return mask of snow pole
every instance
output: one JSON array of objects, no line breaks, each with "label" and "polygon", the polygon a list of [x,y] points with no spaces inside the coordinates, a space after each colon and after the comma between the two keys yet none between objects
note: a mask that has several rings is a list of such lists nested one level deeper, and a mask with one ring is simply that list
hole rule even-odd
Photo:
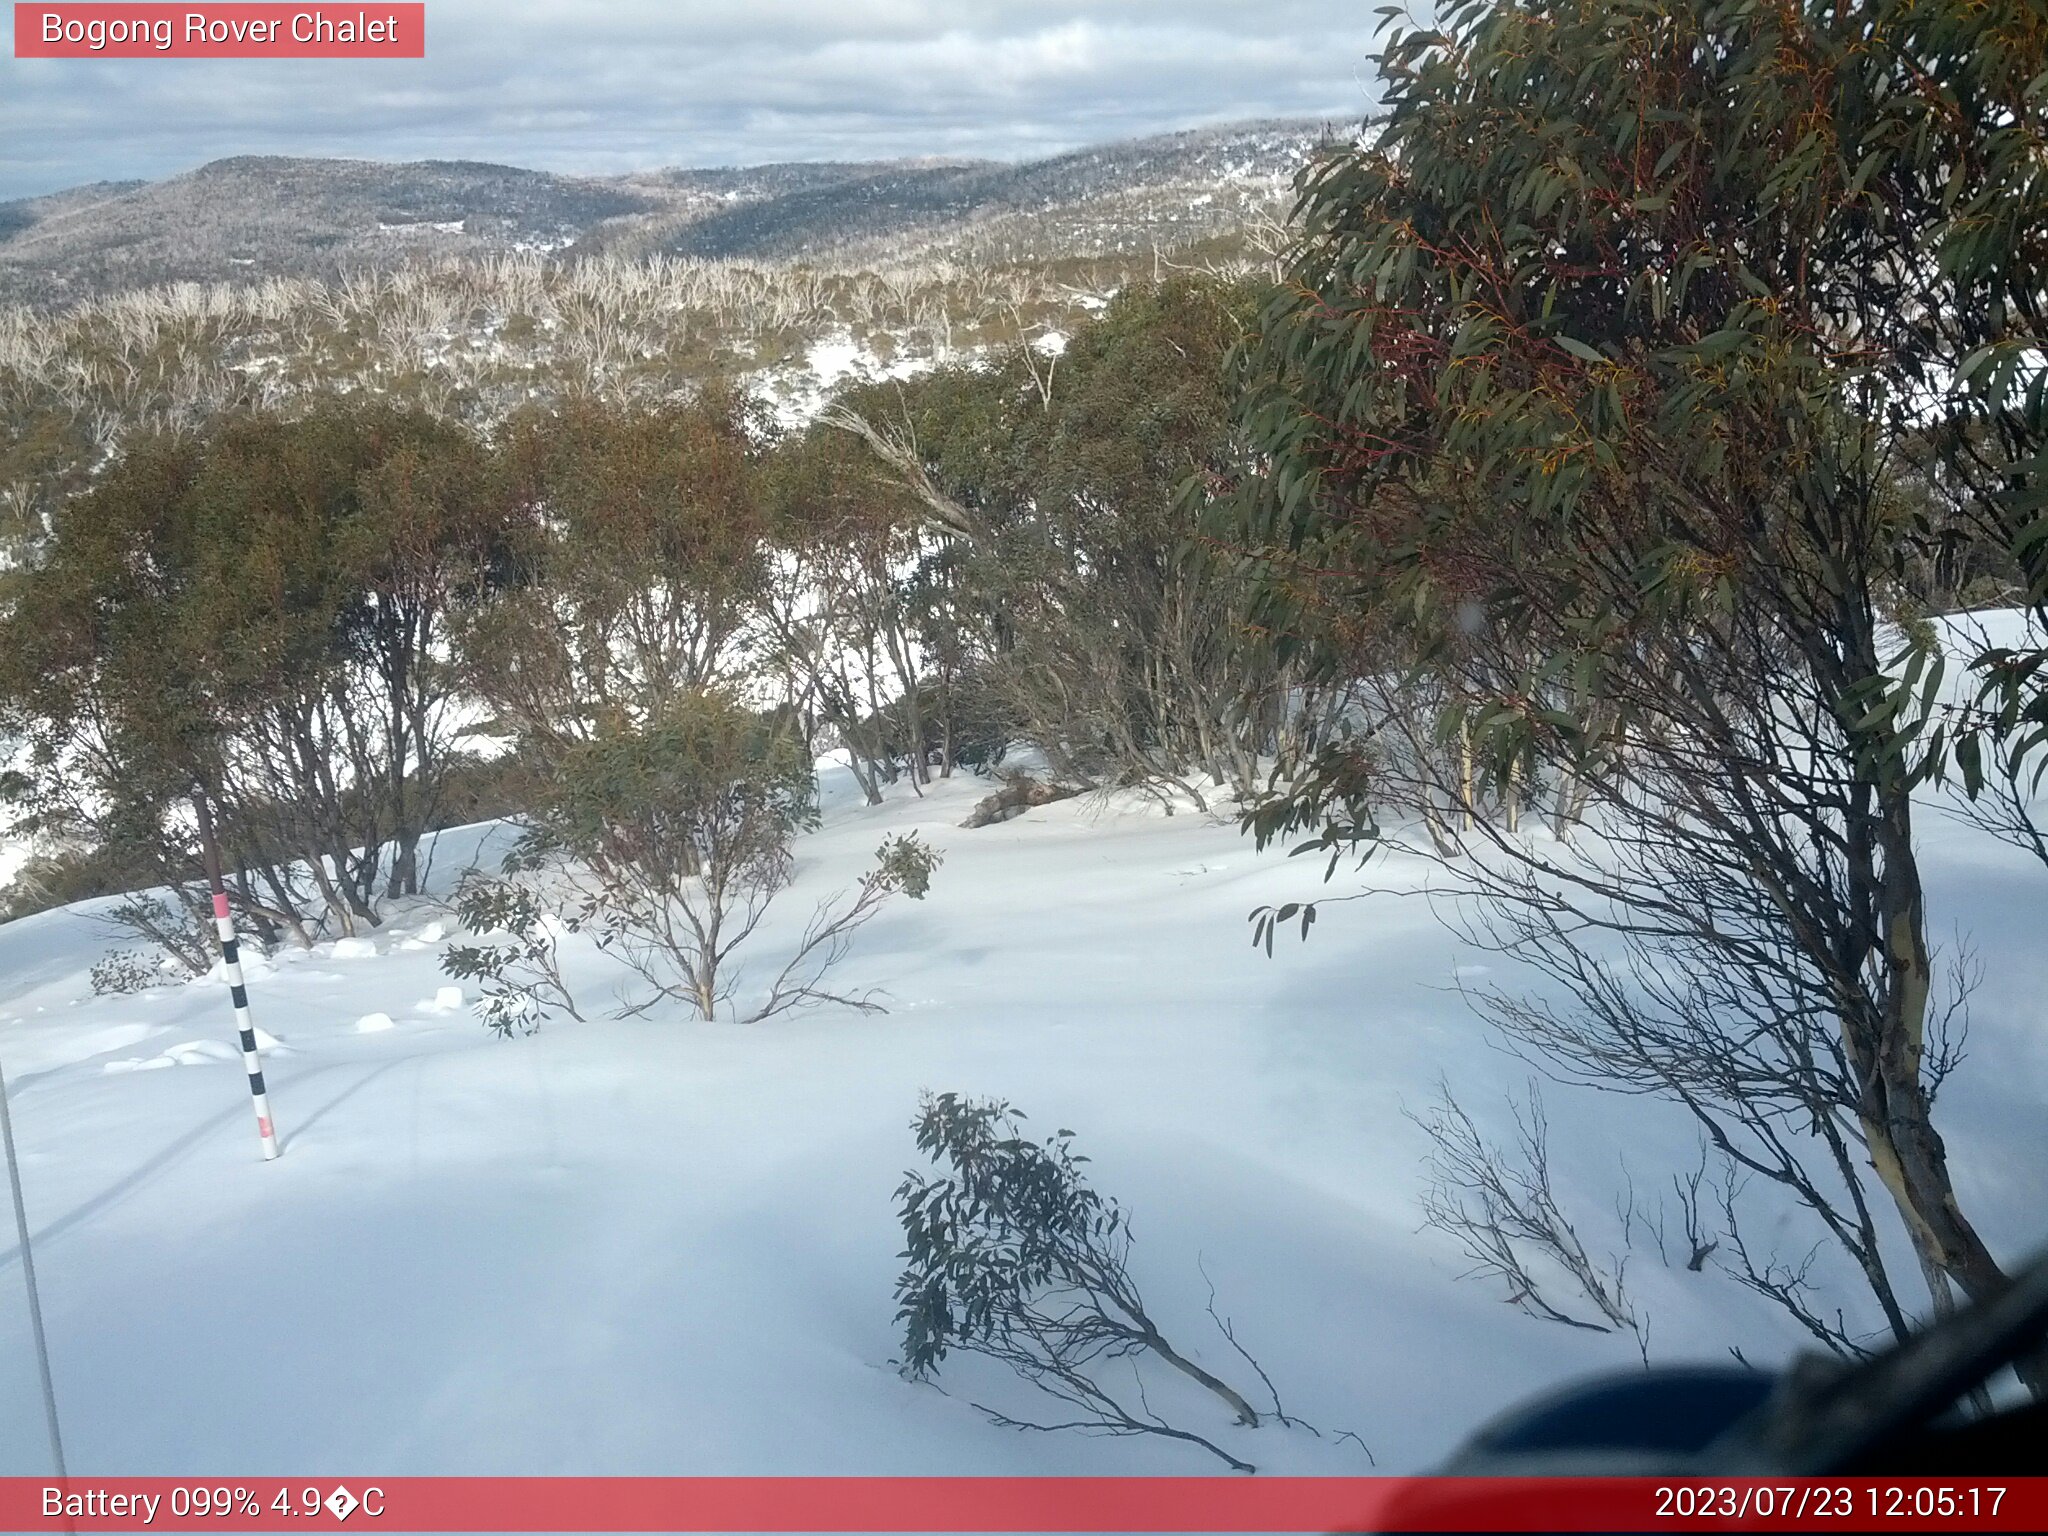
[{"label": "snow pole", "polygon": [[195,789],[193,797],[215,922],[238,1031],[264,1159],[273,1160],[280,1154],[267,1099],[266,1086],[239,956],[239,950],[223,880],[222,867],[214,827],[203,789]]},{"label": "snow pole", "polygon": [[32,1251],[31,1240],[8,1101],[4,1070],[0,1070],[0,1140],[4,1145],[30,1321],[43,1399],[47,1433],[57,1479],[67,1490],[69,1485],[61,1438],[56,1400]]}]

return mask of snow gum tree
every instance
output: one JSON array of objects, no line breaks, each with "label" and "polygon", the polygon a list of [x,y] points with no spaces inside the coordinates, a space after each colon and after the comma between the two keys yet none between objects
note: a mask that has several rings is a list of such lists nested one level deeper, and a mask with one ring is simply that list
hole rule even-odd
[{"label": "snow gum tree", "polygon": [[[741,981],[740,957],[793,877],[793,835],[816,824],[814,769],[803,742],[785,718],[753,712],[726,694],[704,691],[676,698],[655,718],[635,729],[605,731],[564,751],[537,793],[517,863],[528,869],[553,866],[570,900],[569,926],[590,931],[647,985],[623,1010],[638,1015],[669,1002],[704,1020],[731,1016]],[[878,1012],[872,996],[830,991],[823,978],[849,949],[852,937],[895,892],[923,900],[939,856],[911,835],[884,845],[873,868],[854,889],[821,903],[765,993],[740,1016],[751,1023],[795,1007],[827,1003]]]},{"label": "snow gum tree", "polygon": [[835,735],[869,804],[880,804],[883,785],[907,773],[914,785],[929,778],[928,747],[937,750],[941,774],[952,768],[956,695],[963,673],[957,592],[946,586],[948,540],[928,528],[913,498],[883,474],[860,443],[842,431],[819,427],[785,442],[773,456],[766,475],[775,549],[774,570],[762,591],[759,612],[771,655],[801,713]]},{"label": "snow gum tree", "polygon": [[761,577],[761,504],[758,484],[759,428],[741,398],[712,391],[687,403],[646,409],[580,399],[515,421],[500,457],[517,552],[512,581],[464,624],[460,648],[467,683],[526,752],[542,763],[603,733],[636,729],[660,717],[674,702],[736,676],[735,650]]},{"label": "snow gum tree", "polygon": [[1208,486],[1239,465],[1241,452],[1222,366],[1251,313],[1250,294],[1236,287],[1179,279],[1125,290],[1094,322],[1077,327],[1056,359],[1021,345],[980,366],[940,370],[910,385],[851,391],[824,424],[863,438],[946,555],[921,567],[926,595],[946,605],[945,641],[972,662],[985,708],[1040,748],[1065,780],[1173,788],[1203,799],[1194,781],[1206,776],[1246,795],[1259,777],[1261,757],[1286,751],[1288,734],[1313,711],[1285,706],[1294,683],[1248,635],[1233,595],[1236,573],[1200,539],[1196,513]]},{"label": "snow gum tree", "polygon": [[445,638],[449,613],[494,581],[501,547],[482,453],[461,428],[381,405],[324,401],[295,419],[252,413],[224,418],[203,434],[138,439],[88,493],[68,502],[16,591],[5,621],[5,696],[27,726],[35,763],[28,805],[37,826],[131,852],[127,862],[182,890],[197,881],[182,805],[197,785],[215,802],[238,896],[258,933],[308,939],[317,920],[347,932],[375,921],[379,897],[416,889],[416,848],[453,760]]},{"label": "snow gum tree", "polygon": [[[1232,514],[1261,588],[1254,612],[1285,654],[1342,672],[1361,630],[1400,634],[1398,653],[1447,679],[1444,730],[1468,741],[1482,779],[1567,781],[1619,830],[1639,878],[1608,879],[1550,860],[1506,899],[1577,901],[1572,913],[1733,965],[1763,1018],[1813,1020],[1829,1089],[1797,1092],[1777,1128],[1825,1119],[1867,1157],[1923,1268],[1935,1303],[1999,1293],[2007,1276],[1964,1210],[1933,1115],[1941,995],[1914,839],[1912,789],[1943,746],[1929,722],[1940,668],[1924,647],[1899,658],[1887,622],[1916,528],[1897,484],[1911,453],[1948,453],[1976,526],[2025,569],[2033,603],[2042,599],[2042,384],[2014,362],[2042,341],[2041,163],[2048,33],[2026,3],[1758,6],[1591,0],[1475,0],[1424,32],[1389,23],[1386,116],[1377,143],[1331,153],[1304,180],[1295,260],[1244,353],[1243,425],[1262,464]],[[1310,825],[1351,837],[1372,826],[1369,764],[1338,751],[1254,820],[1261,834]],[[2039,657],[1978,656],[2011,745],[2039,713]],[[1596,974],[1564,1035],[1604,1040]],[[1512,920],[1510,938],[1556,958],[1559,925]],[[1710,892],[1740,919],[1740,942],[1688,893]],[[1497,853],[1526,847],[1482,824]],[[1930,413],[1955,430],[1929,447]]]}]

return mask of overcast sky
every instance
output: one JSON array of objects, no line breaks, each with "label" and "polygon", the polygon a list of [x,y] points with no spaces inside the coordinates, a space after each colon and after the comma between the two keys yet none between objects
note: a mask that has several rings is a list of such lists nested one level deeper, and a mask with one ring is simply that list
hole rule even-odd
[{"label": "overcast sky", "polygon": [[1259,115],[1361,117],[1369,105],[1372,7],[1352,0],[516,0],[428,0],[425,61],[47,60],[0,58],[0,201],[96,180],[163,177],[227,155],[265,153],[393,159],[464,158],[564,171],[616,172],[658,166],[943,154],[1016,159],[1135,134]]}]

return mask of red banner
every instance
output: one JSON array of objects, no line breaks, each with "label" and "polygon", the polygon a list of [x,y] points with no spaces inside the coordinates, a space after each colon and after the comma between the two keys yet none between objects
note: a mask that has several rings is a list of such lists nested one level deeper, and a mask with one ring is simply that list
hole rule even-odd
[{"label": "red banner", "polygon": [[1871,1479],[1110,1477],[478,1478],[72,1478],[70,1482],[0,1477],[0,1530],[295,1532],[318,1529],[439,1532],[1279,1532],[1887,1530],[2036,1531],[2048,1529],[2048,1478]]},{"label": "red banner", "polygon": [[14,51],[21,58],[424,58],[425,54],[425,3],[375,3],[313,5],[235,3],[198,5],[95,3],[14,4]]}]

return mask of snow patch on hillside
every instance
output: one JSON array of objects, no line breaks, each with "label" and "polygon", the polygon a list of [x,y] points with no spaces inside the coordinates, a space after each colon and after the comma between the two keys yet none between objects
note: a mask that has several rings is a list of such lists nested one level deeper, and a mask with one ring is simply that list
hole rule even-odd
[{"label": "snow patch on hillside", "polygon": [[961,361],[971,354],[964,352],[942,356],[931,351],[918,352],[906,344],[896,347],[892,357],[885,362],[873,346],[842,325],[807,343],[800,362],[762,370],[749,377],[748,384],[764,400],[777,423],[787,429],[800,428],[815,418],[837,391],[850,384],[914,377],[944,363]]}]

